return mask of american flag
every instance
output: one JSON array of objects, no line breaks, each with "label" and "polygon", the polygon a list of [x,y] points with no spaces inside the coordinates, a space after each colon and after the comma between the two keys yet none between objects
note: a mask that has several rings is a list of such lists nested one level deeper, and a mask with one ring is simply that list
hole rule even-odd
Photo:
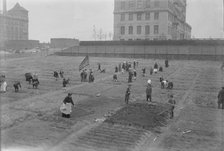
[{"label": "american flag", "polygon": [[79,71],[83,69],[84,68],[89,65],[89,56],[87,55],[83,60],[79,66]]}]

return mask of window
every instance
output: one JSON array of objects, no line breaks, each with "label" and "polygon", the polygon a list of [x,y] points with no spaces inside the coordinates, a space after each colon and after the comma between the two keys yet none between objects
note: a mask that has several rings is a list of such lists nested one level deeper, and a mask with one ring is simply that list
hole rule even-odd
[{"label": "window", "polygon": [[122,13],[121,16],[121,21],[124,21],[125,19],[125,13]]},{"label": "window", "polygon": [[133,20],[133,13],[129,13],[129,19],[130,21]]},{"label": "window", "polygon": [[151,0],[146,0],[145,6],[146,8],[150,8],[151,6],[150,7]]},{"label": "window", "polygon": [[159,7],[160,3],[160,2],[156,0],[155,2],[154,0],[154,5],[155,7]]},{"label": "window", "polygon": [[150,34],[150,27],[151,26],[147,25],[145,27],[145,33],[146,35]]},{"label": "window", "polygon": [[158,25],[154,25],[154,34],[158,34],[159,32],[159,26]]},{"label": "window", "polygon": [[146,12],[145,16],[145,20],[150,20],[150,12]]},{"label": "window", "polygon": [[134,8],[134,2],[136,1],[132,0],[129,0],[129,9]]},{"label": "window", "polygon": [[141,26],[137,26],[137,34],[141,34]]},{"label": "window", "polygon": [[121,8],[122,10],[125,9],[125,1],[121,1]]},{"label": "window", "polygon": [[154,12],[154,20],[158,20],[159,18],[159,12]]},{"label": "window", "polygon": [[121,32],[120,30],[121,35],[124,35],[125,33],[125,27],[123,26],[121,26]]},{"label": "window", "polygon": [[129,34],[133,34],[133,26],[129,26]]},{"label": "window", "polygon": [[143,13],[137,13],[137,20],[141,20],[142,14]]},{"label": "window", "polygon": [[143,1],[141,0],[137,0],[137,8],[142,8],[143,6]]}]

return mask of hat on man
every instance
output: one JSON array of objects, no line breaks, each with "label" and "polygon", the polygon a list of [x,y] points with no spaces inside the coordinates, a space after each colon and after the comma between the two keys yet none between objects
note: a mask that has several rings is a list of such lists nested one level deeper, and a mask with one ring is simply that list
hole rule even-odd
[{"label": "hat on man", "polygon": [[151,84],[151,80],[150,79],[146,82],[149,84]]},{"label": "hat on man", "polygon": [[72,94],[73,93],[68,93],[68,96],[71,96]]}]

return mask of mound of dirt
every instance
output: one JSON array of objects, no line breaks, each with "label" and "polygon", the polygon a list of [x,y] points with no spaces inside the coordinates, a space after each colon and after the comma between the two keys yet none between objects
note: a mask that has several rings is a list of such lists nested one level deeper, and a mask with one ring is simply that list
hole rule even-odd
[{"label": "mound of dirt", "polygon": [[130,104],[119,110],[113,115],[104,121],[104,122],[114,124],[118,124],[130,126],[135,126],[140,127],[144,129],[151,130],[154,128],[164,126],[167,124],[167,120],[169,117],[169,113],[170,109],[171,109],[169,105],[159,104],[149,104],[137,103],[133,103],[135,104]]}]

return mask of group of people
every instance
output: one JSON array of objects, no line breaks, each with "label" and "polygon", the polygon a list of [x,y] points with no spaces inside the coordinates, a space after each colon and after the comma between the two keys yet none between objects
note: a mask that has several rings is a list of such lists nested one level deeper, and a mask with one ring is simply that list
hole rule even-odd
[{"label": "group of people", "polygon": [[25,77],[27,82],[28,80],[29,84],[32,84],[34,89],[35,87],[37,89],[39,84],[40,84],[38,77],[38,75],[35,71],[35,73],[25,73]]},{"label": "group of people", "polygon": [[[86,81],[91,82],[89,83],[94,82],[95,79],[93,73],[92,69],[89,70],[89,79],[87,80],[88,72],[87,74],[87,69],[83,69],[85,70],[82,70],[81,74],[80,72],[81,82],[88,82]],[[101,71],[101,68],[100,67],[97,69]]]},{"label": "group of people", "polygon": [[[151,79],[148,79],[146,89],[145,91],[146,95],[146,102],[152,102],[152,83]],[[170,97],[169,98],[167,103],[171,106],[170,117],[171,118],[175,117],[174,116],[174,110],[176,102],[172,94],[168,96]],[[126,90],[125,95],[125,103],[128,104],[129,102],[130,97],[131,93],[131,84],[129,84]],[[154,69],[156,69],[162,72],[163,70],[161,66],[160,68],[156,62],[154,65]],[[129,72],[129,78],[128,82],[131,82],[133,74]],[[143,78],[145,76],[146,72],[146,68],[143,68],[142,71]],[[165,60],[165,66],[168,67],[168,60]],[[162,78],[160,78],[160,82],[163,82],[164,79]],[[151,72],[155,72],[156,71],[151,71],[151,70],[150,69],[150,74],[152,74]],[[171,86],[172,82],[171,84],[168,86]],[[172,86],[173,88],[173,85]]]},{"label": "group of people", "polygon": [[64,71],[60,70],[59,72],[55,71],[54,70],[54,74],[53,77],[54,75],[56,82],[58,79],[60,74],[61,79],[62,78],[64,78]]}]

